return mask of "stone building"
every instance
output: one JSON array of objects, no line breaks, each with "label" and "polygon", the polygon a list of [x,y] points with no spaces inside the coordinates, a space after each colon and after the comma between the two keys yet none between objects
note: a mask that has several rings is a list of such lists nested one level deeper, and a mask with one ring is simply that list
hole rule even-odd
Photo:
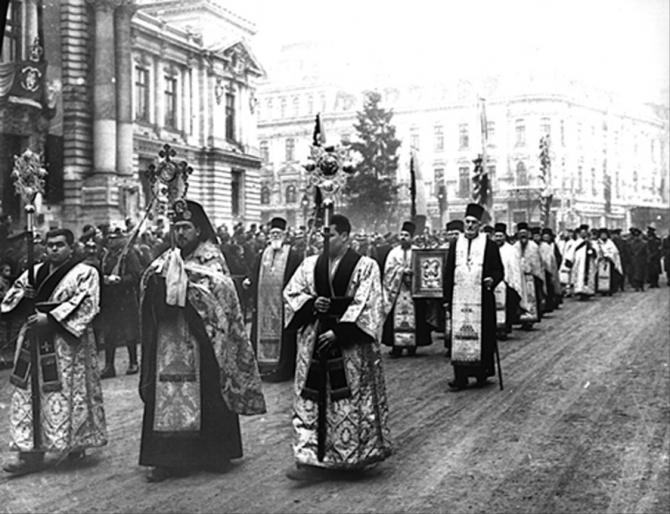
[{"label": "stone building", "polygon": [[[402,143],[398,176],[401,217],[409,215],[409,154],[414,148],[424,184],[429,224],[437,228],[451,218],[461,216],[471,196],[473,160],[482,150],[480,97],[484,97],[487,129],[487,167],[492,180],[494,219],[512,224],[521,221],[540,223],[540,188],[539,140],[543,135],[550,135],[552,167],[548,178],[553,196],[549,224],[554,227],[572,226],[584,222],[596,226],[622,227],[653,222],[670,229],[669,133],[668,108],[636,102],[626,102],[609,93],[556,74],[522,75],[515,71],[505,76],[462,78],[446,84],[399,84],[385,77],[372,78],[368,83],[382,95],[382,105],[395,111],[393,120]],[[290,220],[301,222],[305,212],[302,200],[306,182],[300,164],[309,154],[314,115],[320,111],[329,144],[353,138],[357,110],[361,109],[365,84],[356,89],[341,82],[339,78],[300,57],[314,54],[313,48],[288,47],[284,62],[259,90],[259,143],[263,165],[261,176],[261,209],[264,218],[282,213]],[[446,205],[441,212],[437,195],[446,189]],[[361,76],[357,72],[341,74],[347,78]]]},{"label": "stone building", "polygon": [[33,104],[13,104],[0,94],[0,186],[3,190],[2,210],[18,218],[22,211],[10,188],[11,156],[29,146],[44,153],[49,175],[47,193],[40,210],[40,224],[79,227],[86,223],[112,223],[141,216],[151,194],[144,172],[167,142],[177,151],[177,159],[187,160],[194,170],[190,180],[189,198],[202,202],[215,224],[254,221],[259,218],[259,158],[256,146],[255,97],[256,83],[265,73],[250,47],[255,25],[227,10],[220,2],[212,0],[177,1],[107,0],[29,0],[12,2],[7,34],[11,41],[3,51],[3,68],[19,69],[36,37],[43,48],[44,73],[42,80],[43,98]]}]

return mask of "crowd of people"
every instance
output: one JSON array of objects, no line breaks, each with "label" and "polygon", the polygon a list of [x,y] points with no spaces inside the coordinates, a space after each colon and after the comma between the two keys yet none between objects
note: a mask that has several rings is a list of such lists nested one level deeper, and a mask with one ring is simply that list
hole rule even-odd
[{"label": "crowd of people", "polygon": [[[486,385],[490,377],[499,376],[498,344],[516,327],[527,331],[570,298],[581,301],[626,290],[658,287],[661,270],[670,268],[670,235],[662,241],[651,226],[644,233],[634,226],[628,233],[583,225],[556,235],[551,229],[522,223],[510,228],[503,223],[484,225],[485,210],[471,203],[461,219],[451,220],[442,231],[419,230],[413,221],[404,222],[396,234],[356,233],[345,215],[330,215],[327,253],[320,231],[311,226],[291,229],[283,218],[275,217],[268,224],[214,228],[200,204],[184,200],[174,206],[172,220],[145,230],[127,219],[124,227],[87,225],[77,237],[67,229],[53,229],[34,238],[34,267],[27,269],[22,238],[3,232],[0,278],[2,305],[2,345],[12,350],[10,443],[18,458],[3,468],[15,476],[43,470],[47,451],[75,460],[85,458],[86,449],[108,444],[100,380],[116,377],[116,347],[128,349],[128,375],[139,373],[139,391],[144,407],[139,463],[150,468],[149,481],[160,481],[198,469],[226,471],[230,460],[243,456],[239,416],[266,412],[262,383],[293,380],[294,465],[286,472],[290,479],[306,480],[331,471],[362,471],[392,454],[381,348],[388,345],[390,357],[412,356],[441,337],[454,374],[447,386],[453,391]],[[104,365],[99,366],[97,355],[104,350]]]}]

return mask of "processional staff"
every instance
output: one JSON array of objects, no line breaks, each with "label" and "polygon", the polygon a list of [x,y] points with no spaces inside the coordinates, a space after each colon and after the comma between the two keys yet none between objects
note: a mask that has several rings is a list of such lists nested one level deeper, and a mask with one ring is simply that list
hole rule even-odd
[{"label": "processional staff", "polygon": [[[31,288],[35,288],[34,263],[34,217],[36,210],[35,201],[38,194],[44,195],[45,181],[47,172],[43,165],[42,155],[34,152],[28,148],[20,155],[14,155],[14,167],[11,173],[16,193],[22,198],[26,215],[26,228],[27,266],[28,282]],[[35,450],[39,450],[41,446],[41,439],[40,424],[41,412],[39,382],[38,355],[38,346],[39,340],[32,332],[29,334],[30,370],[32,407],[33,444]],[[31,311],[35,308],[33,299],[31,297]]]}]

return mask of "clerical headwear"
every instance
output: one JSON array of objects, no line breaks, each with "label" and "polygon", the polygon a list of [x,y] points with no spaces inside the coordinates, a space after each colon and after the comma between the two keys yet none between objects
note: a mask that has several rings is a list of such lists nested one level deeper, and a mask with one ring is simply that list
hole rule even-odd
[{"label": "clerical headwear", "polygon": [[599,235],[606,234],[609,238],[610,233],[608,229],[606,228],[600,228],[598,231],[598,235],[601,236]]},{"label": "clerical headwear", "polygon": [[524,222],[521,222],[517,223],[517,232],[521,231],[522,230],[528,230],[528,223]]},{"label": "clerical headwear", "polygon": [[583,224],[578,227],[578,231],[580,231],[584,230],[589,231],[589,225],[585,224]]},{"label": "clerical headwear", "polygon": [[486,225],[481,229],[483,233],[490,234],[494,232],[494,228],[489,225]]},{"label": "clerical headwear", "polygon": [[409,233],[413,237],[416,229],[416,225],[413,222],[407,221],[405,222],[404,222],[402,226],[401,231],[405,231]]},{"label": "clerical headwear", "polygon": [[545,227],[546,228],[542,228],[541,233],[543,235],[548,235],[553,236],[553,232],[551,228]]},{"label": "clerical headwear", "polygon": [[204,242],[208,240],[212,242],[217,243],[216,233],[202,206],[198,203],[190,200],[177,200],[173,206],[174,214],[173,223],[187,221],[191,223],[200,230],[199,240]]},{"label": "clerical headwear", "polygon": [[532,235],[540,235],[541,233],[541,228],[538,226],[534,226],[530,228],[530,231]]},{"label": "clerical headwear", "polygon": [[478,220],[481,221],[484,212],[484,208],[481,205],[473,203],[469,203],[466,208],[465,217],[469,216],[474,217]]},{"label": "clerical headwear", "polygon": [[283,218],[279,217],[275,217],[271,219],[270,225],[270,229],[275,229],[285,230],[287,225],[287,221]]},{"label": "clerical headwear", "polygon": [[496,223],[494,227],[494,232],[497,233],[501,233],[506,234],[507,232],[507,225],[504,223]]},{"label": "clerical headwear", "polygon": [[464,232],[464,222],[461,220],[450,220],[446,225],[446,230],[449,231],[455,231]]}]

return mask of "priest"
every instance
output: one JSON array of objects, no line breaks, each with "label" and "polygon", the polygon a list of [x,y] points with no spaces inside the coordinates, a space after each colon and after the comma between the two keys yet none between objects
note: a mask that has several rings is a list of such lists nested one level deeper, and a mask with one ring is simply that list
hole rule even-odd
[{"label": "priest", "polygon": [[331,234],[328,254],[306,257],[284,290],[289,327],[297,329],[297,343],[298,353],[294,386],[293,426],[295,435],[293,448],[296,467],[289,470],[286,475],[293,480],[307,480],[327,476],[329,472],[362,470],[389,457],[392,451],[389,436],[387,402],[380,347],[383,318],[381,303],[381,282],[377,263],[370,258],[358,254],[349,247],[351,227],[347,217],[335,214],[329,224]]},{"label": "priest", "polygon": [[293,248],[286,240],[286,220],[280,217],[274,217],[270,223],[269,236],[270,244],[260,252],[256,259],[251,277],[247,277],[243,283],[244,288],[251,289],[255,308],[253,318],[251,332],[251,340],[255,350],[262,379],[269,382],[278,382],[292,379],[295,368],[296,346],[296,335],[294,330],[284,329],[285,314],[282,294],[284,288],[302,260],[301,252]]},{"label": "priest", "polygon": [[213,228],[200,203],[181,200],[175,201],[172,231],[176,247],[166,251],[150,264],[142,277],[140,296],[140,311],[142,356],[139,392],[144,405],[144,413],[139,464],[152,467],[146,478],[153,483],[197,469],[224,472],[230,459],[242,457],[242,443],[238,415],[263,414],[266,410],[258,368],[245,328],[239,301],[232,279],[224,271],[224,260],[217,243]]},{"label": "priest", "polygon": [[598,237],[594,242],[594,248],[596,252],[597,268],[596,292],[601,294],[610,296],[619,289],[619,282],[623,276],[621,260],[618,248],[609,237],[609,230],[605,228],[600,228]]},{"label": "priest", "polygon": [[494,362],[494,355],[496,348],[496,310],[494,289],[503,279],[504,271],[498,248],[485,234],[479,231],[484,208],[475,203],[467,205],[464,221],[465,232],[456,240],[453,251],[450,251],[447,258],[444,285],[445,289],[444,297],[449,307],[452,326],[451,343],[451,361],[454,371],[454,378],[448,385],[454,392],[468,387],[468,377],[475,377],[480,387],[486,384],[487,378],[495,375]]},{"label": "priest", "polygon": [[493,240],[498,247],[504,270],[504,279],[496,287],[494,291],[496,303],[497,337],[504,341],[512,330],[512,325],[518,322],[519,314],[520,291],[522,290],[522,281],[521,262],[518,254],[515,249],[507,240],[507,225],[503,223],[496,223],[494,227]]},{"label": "priest", "polygon": [[514,245],[521,267],[522,277],[520,295],[520,304],[521,314],[519,320],[524,330],[531,330],[534,323],[540,321],[542,312],[541,307],[543,294],[546,294],[545,283],[545,276],[542,264],[539,248],[535,242],[530,239],[529,228],[527,222],[519,222],[517,226],[517,240]]},{"label": "priest", "polygon": [[578,235],[576,243],[570,253],[566,255],[566,263],[571,270],[571,282],[573,286],[573,291],[580,301],[586,300],[595,294],[597,266],[596,259],[596,253],[590,240],[588,225],[582,224],[578,230]]}]

